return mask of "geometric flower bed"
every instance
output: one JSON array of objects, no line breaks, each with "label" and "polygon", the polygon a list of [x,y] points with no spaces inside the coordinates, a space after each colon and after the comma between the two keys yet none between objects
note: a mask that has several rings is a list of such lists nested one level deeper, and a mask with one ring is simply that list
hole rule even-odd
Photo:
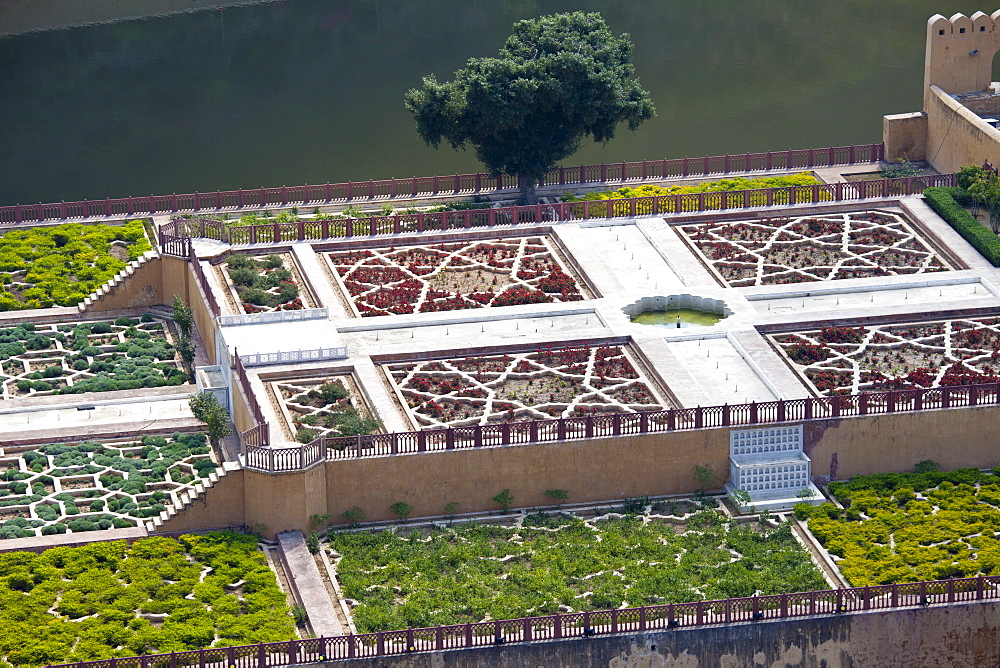
[{"label": "geometric flower bed", "polygon": [[289,380],[271,383],[272,389],[285,408],[284,412],[293,423],[289,426],[298,442],[308,443],[320,436],[330,437],[364,435],[381,431],[381,422],[371,416],[356,390],[352,394],[353,382],[343,375],[333,377]]},{"label": "geometric flower bed", "polygon": [[371,316],[466,309],[523,304],[584,300],[581,288],[546,237],[498,238],[492,242],[478,241],[332,252],[326,254],[361,316]]},{"label": "geometric flower bed", "polygon": [[525,526],[475,525],[435,529],[428,534],[385,531],[368,533],[331,533],[328,540],[337,562],[337,576],[345,596],[358,602],[351,612],[360,633],[552,614],[562,611],[580,611],[813,590],[827,587],[807,551],[796,542],[787,523],[774,530],[729,522],[717,511],[702,511],[688,518],[685,529],[647,517],[612,515],[586,519],[563,517],[544,521],[544,526]]},{"label": "geometric flower bed", "polygon": [[600,345],[538,350],[527,352],[392,364],[387,366],[388,374],[404,398],[419,425],[434,427],[485,424],[496,422],[583,416],[604,413],[617,413],[660,409],[664,405],[657,397],[652,384],[633,362],[625,346]]},{"label": "geometric flower bed", "polygon": [[235,300],[244,313],[251,313],[296,310],[305,308],[302,296],[294,274],[292,256],[287,253],[258,256],[236,253],[227,257],[224,275],[231,285],[231,290],[235,295]]},{"label": "geometric flower bed", "polygon": [[808,518],[809,529],[830,553],[836,556],[839,569],[853,586],[860,586],[1000,574],[1000,476],[971,469],[961,469],[956,471],[858,476],[847,482],[832,482],[829,489],[848,508],[844,512],[829,502],[819,506],[796,506],[796,513],[803,519]]},{"label": "geometric flower bed", "polygon": [[676,227],[730,287],[796,283],[851,278],[912,274],[945,271],[951,269],[901,216],[878,211],[857,211],[823,216],[757,220],[735,223],[713,222],[684,225]]},{"label": "geometric flower bed", "polygon": [[230,532],[215,532],[204,535],[184,535],[176,539],[157,537],[138,540],[129,547],[123,540],[76,547],[54,547],[40,554],[21,552],[0,553],[0,572],[4,573],[3,595],[0,599],[0,666],[26,668],[53,664],[261,642],[274,642],[296,638],[295,627],[285,596],[253,536]]},{"label": "geometric flower bed", "polygon": [[120,226],[71,224],[31,229],[12,230],[0,236],[0,311],[40,308],[55,305],[74,306],[126,266],[150,249],[141,220],[132,220]]},{"label": "geometric flower bed", "polygon": [[20,324],[0,330],[0,398],[11,399],[22,397],[122,390],[185,384],[189,380],[179,356],[171,342],[173,338],[165,321],[146,314],[139,318],[120,317],[114,321],[56,324]]},{"label": "geometric flower bed", "polygon": [[52,444],[14,450],[8,446],[0,452],[0,539],[138,526],[143,519],[157,516],[168,507],[179,505],[178,495],[218,469],[203,434],[178,434],[170,438],[147,435],[135,442],[127,441],[104,445],[94,441],[71,444]]},{"label": "geometric flower bed", "polygon": [[1000,382],[1000,318],[992,317],[891,325],[870,325],[856,328],[836,327],[777,335],[770,337],[785,353],[793,368],[804,376],[819,395],[849,394],[861,391],[879,391]]}]

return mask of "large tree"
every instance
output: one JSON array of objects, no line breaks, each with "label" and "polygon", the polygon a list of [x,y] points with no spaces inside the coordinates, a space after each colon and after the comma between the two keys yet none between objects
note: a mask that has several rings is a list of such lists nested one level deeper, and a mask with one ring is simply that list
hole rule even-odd
[{"label": "large tree", "polygon": [[471,58],[451,82],[439,83],[433,75],[424,78],[422,87],[408,91],[404,102],[416,121],[418,133],[424,141],[436,148],[445,139],[457,150],[470,144],[491,174],[517,174],[519,183],[519,204],[536,204],[535,184],[560,161],[574,153],[586,137],[605,143],[614,137],[618,125],[625,122],[632,131],[656,113],[648,93],[639,86],[631,60],[632,45],[628,35],[614,36],[599,13],[574,12],[519,21],[496,58]]}]

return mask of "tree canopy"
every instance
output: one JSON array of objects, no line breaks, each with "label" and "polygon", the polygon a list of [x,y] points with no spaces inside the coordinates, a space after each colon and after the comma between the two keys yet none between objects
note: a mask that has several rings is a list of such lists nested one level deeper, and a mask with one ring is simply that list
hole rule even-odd
[{"label": "tree canopy", "polygon": [[496,58],[471,58],[451,82],[438,82],[433,74],[424,78],[422,87],[407,91],[404,103],[415,119],[419,136],[435,149],[445,140],[456,149],[472,146],[478,158],[494,176],[504,173],[518,175],[520,191],[519,204],[535,204],[534,184],[563,159],[573,154],[587,136],[603,144],[614,137],[618,125],[625,122],[632,131],[656,113],[648,93],[640,87],[631,62],[632,45],[628,35],[614,36],[599,13],[572,12],[518,21]]}]

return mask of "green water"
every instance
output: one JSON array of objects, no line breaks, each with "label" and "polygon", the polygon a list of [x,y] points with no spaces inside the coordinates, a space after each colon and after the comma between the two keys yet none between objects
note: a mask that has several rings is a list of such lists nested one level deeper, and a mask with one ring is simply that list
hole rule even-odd
[{"label": "green water", "polygon": [[664,311],[650,311],[644,312],[632,318],[632,323],[668,328],[677,328],[678,318],[680,318],[680,328],[696,326],[712,326],[724,317],[714,313],[684,308],[677,308]]}]

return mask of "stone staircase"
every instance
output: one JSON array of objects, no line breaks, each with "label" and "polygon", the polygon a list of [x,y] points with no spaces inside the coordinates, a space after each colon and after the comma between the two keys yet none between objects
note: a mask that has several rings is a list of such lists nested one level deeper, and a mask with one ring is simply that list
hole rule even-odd
[{"label": "stone staircase", "polygon": [[151,534],[160,532],[163,524],[185,511],[189,506],[202,497],[214,486],[231,471],[238,470],[240,464],[233,462],[223,462],[221,468],[214,471],[206,478],[200,478],[188,489],[183,490],[172,496],[175,502],[159,515],[145,523],[146,530]]},{"label": "stone staircase", "polygon": [[106,296],[112,294],[116,288],[134,274],[139,268],[158,255],[157,250],[150,250],[135,260],[130,263],[117,274],[76,306],[81,313],[86,311]]}]

